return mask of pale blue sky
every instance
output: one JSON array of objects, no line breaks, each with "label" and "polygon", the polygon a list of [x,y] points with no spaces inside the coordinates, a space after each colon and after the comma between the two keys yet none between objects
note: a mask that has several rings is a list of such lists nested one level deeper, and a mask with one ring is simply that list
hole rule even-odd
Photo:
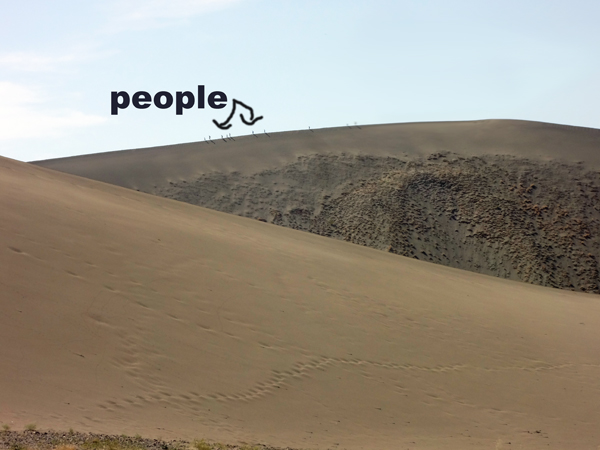
[{"label": "pale blue sky", "polygon": [[10,0],[0,0],[0,155],[26,161],[72,155],[195,141],[225,133],[212,125],[212,119],[224,120],[232,108],[217,110],[193,108],[176,117],[174,108],[137,110],[131,106],[116,116],[110,116],[110,92],[114,90],[137,91],[194,91],[202,83],[208,91],[219,90],[254,107],[265,118],[250,128],[237,120],[229,131],[233,136],[258,132],[341,126],[356,122],[363,124],[503,118],[534,120],[600,128],[600,1],[512,0],[328,1],[216,0]]}]

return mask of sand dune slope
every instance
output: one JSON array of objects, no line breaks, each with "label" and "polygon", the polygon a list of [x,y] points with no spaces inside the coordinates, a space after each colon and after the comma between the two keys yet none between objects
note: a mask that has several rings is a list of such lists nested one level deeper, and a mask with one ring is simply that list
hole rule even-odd
[{"label": "sand dune slope", "polygon": [[0,158],[0,421],[18,427],[35,421],[39,427],[184,438],[206,437],[227,442],[247,441],[308,448],[459,449],[471,448],[594,449],[600,444],[600,304],[595,296],[549,289],[465,272],[144,194]]}]

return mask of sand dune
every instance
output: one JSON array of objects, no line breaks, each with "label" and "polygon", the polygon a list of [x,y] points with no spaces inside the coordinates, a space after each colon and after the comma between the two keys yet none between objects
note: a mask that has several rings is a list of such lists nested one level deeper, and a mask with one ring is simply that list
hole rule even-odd
[{"label": "sand dune", "polygon": [[[309,448],[454,449],[477,448],[590,449],[600,445],[600,388],[600,304],[595,296],[550,289],[457,270],[141,193],[0,158],[0,403],[0,421],[17,428],[34,421],[40,427],[190,439],[202,437],[227,442],[248,442]],[[187,164],[177,168],[154,166],[166,178]],[[140,167],[141,184],[149,167]]]},{"label": "sand dune", "polygon": [[376,248],[409,257],[494,276],[563,289],[600,293],[600,212],[597,206],[600,201],[600,130],[521,121],[492,120],[471,122],[401,124],[291,132],[198,143],[176,146],[81,156],[40,162],[35,164],[202,206]]}]

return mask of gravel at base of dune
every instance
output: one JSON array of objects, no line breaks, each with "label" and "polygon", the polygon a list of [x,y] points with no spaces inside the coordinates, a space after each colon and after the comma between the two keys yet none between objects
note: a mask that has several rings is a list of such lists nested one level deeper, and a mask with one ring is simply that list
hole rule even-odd
[{"label": "gravel at base of dune", "polygon": [[0,449],[23,450],[42,450],[60,448],[64,446],[70,450],[88,449],[100,450],[104,449],[111,450],[184,450],[195,449],[206,450],[210,449],[221,450],[301,450],[297,449],[267,446],[262,444],[250,445],[239,445],[204,442],[200,444],[183,440],[171,440],[149,439],[120,435],[112,435],[89,433],[50,431],[25,430],[27,431],[0,431]]}]

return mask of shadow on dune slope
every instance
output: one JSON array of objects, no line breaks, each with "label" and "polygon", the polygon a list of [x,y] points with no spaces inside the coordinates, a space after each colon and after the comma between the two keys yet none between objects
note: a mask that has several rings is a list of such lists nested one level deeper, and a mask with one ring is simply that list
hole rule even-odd
[{"label": "shadow on dune slope", "polygon": [[472,271],[540,285],[598,293],[599,223],[598,204],[599,173],[584,169],[581,164],[551,163],[504,156],[463,157],[443,151],[425,158],[414,158],[408,161],[393,158],[355,155],[316,155],[300,157],[295,163],[245,176],[238,172],[206,174],[195,180],[173,183],[157,191],[158,195],[222,211],[255,218],[280,225],[332,237],[410,257]]}]

